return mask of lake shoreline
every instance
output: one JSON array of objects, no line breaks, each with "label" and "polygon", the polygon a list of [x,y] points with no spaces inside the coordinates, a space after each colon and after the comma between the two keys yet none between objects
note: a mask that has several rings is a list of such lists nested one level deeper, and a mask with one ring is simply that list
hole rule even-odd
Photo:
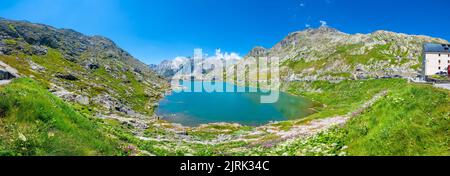
[{"label": "lake shoreline", "polygon": [[[203,122],[195,122],[195,124],[186,124],[180,123],[173,119],[182,118],[186,118],[185,115],[181,115],[177,113],[165,113],[160,111],[161,105],[165,105],[161,102],[169,96],[173,95],[174,92],[180,90],[173,90],[173,86],[158,103],[159,104],[158,108],[155,112],[155,116],[160,120],[167,121],[165,122],[176,124],[177,126],[181,125],[190,128],[194,128],[205,125],[215,125],[219,124],[223,125],[225,124],[234,125],[238,124],[242,126],[257,127],[271,125],[282,122],[299,120],[300,119],[306,118],[320,111],[318,108],[323,107],[322,104],[307,97],[296,95],[286,91],[282,90],[278,90],[276,91],[283,94],[280,96],[287,96],[292,98],[299,99],[296,101],[302,101],[302,105],[295,108],[287,108],[287,111],[291,110],[295,111],[299,111],[303,107],[300,114],[287,118],[284,115],[277,118],[285,118],[281,120],[267,120],[266,122],[260,123],[250,124],[242,122],[242,119],[236,120],[228,120],[229,116],[226,120],[222,120],[202,123]],[[205,92],[204,83],[210,83],[213,81],[191,81],[195,83],[202,85],[202,93],[218,93],[216,92]],[[218,81],[215,83],[223,84],[228,86],[232,86],[239,87],[239,85],[232,83]],[[246,93],[253,88],[250,87],[245,87]],[[178,88],[187,86],[178,85]],[[254,112],[250,112],[247,114],[254,114]],[[237,116],[231,116],[232,119]],[[188,82],[191,80],[183,80]],[[192,83],[188,83],[188,84],[192,86]],[[254,86],[253,90],[257,89]],[[307,108],[304,108],[306,103]],[[242,93],[241,91],[236,93]],[[285,108],[284,106],[280,108]],[[171,120],[167,118],[172,118]]]}]

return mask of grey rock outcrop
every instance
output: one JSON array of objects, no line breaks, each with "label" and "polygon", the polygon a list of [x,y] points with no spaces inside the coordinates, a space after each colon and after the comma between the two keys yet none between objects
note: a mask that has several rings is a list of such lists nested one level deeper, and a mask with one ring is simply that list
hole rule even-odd
[{"label": "grey rock outcrop", "polygon": [[14,78],[16,77],[14,76],[10,73],[4,70],[1,70],[0,68],[0,80],[10,80]]},{"label": "grey rock outcrop", "polygon": [[31,69],[35,71],[41,72],[45,71],[45,67],[42,66],[36,63],[30,59],[28,59],[28,63],[29,63]]},{"label": "grey rock outcrop", "polygon": [[[137,100],[133,97],[147,98],[147,101],[157,102],[157,98],[168,86],[167,82],[158,75],[145,64],[135,58],[115,44],[112,40],[101,36],[87,36],[70,29],[59,29],[47,25],[32,23],[25,21],[17,21],[0,18],[0,60],[6,59],[10,62],[16,62],[21,65],[20,69],[29,70],[24,72],[28,77],[53,84],[63,89],[54,91],[56,95],[66,100],[84,105],[94,104],[101,108],[101,101],[93,101],[97,95],[107,95],[115,98],[111,100],[112,110],[118,107],[121,112],[133,113],[137,110],[127,107],[139,107],[139,113],[151,113],[147,104]],[[14,72],[8,71],[2,77],[11,77],[9,73],[16,77]],[[105,111],[110,109],[109,107],[100,110]],[[16,61],[11,59],[17,57]]]},{"label": "grey rock outcrop", "polygon": [[71,81],[75,81],[79,80],[77,77],[71,74],[56,74],[55,77]]},{"label": "grey rock outcrop", "polygon": [[20,77],[17,70],[14,68],[1,61],[0,62],[0,80],[9,80]]}]

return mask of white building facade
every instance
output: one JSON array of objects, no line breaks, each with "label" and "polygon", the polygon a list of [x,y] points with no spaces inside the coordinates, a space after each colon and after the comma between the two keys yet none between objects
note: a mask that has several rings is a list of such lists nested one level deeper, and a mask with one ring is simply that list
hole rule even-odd
[{"label": "white building facade", "polygon": [[450,50],[449,52],[450,45],[448,44],[425,44],[423,58],[424,56],[423,63],[423,75],[426,76],[430,76],[439,74],[444,73],[448,73],[449,68],[450,64]]}]

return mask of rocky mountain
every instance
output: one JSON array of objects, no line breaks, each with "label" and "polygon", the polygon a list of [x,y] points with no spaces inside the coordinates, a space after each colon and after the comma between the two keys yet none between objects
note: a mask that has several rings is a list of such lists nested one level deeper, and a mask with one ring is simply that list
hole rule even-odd
[{"label": "rocky mountain", "polygon": [[[421,69],[422,52],[423,44],[428,43],[449,43],[445,40],[426,36],[414,35],[410,35],[385,31],[378,31],[368,34],[347,34],[333,28],[326,26],[322,26],[317,29],[307,29],[303,31],[293,32],[270,49],[259,47],[254,48],[239,64],[248,64],[248,59],[260,57],[280,57],[281,67],[281,75],[283,80],[288,81],[334,80],[375,78],[396,76],[407,77],[415,77]],[[244,74],[242,70],[238,70],[238,74]]]},{"label": "rocky mountain", "polygon": [[152,67],[150,68],[152,69],[157,73],[162,76],[166,78],[170,78],[172,77],[178,72],[182,69],[186,67],[191,67],[193,63],[193,59],[182,57],[178,57],[173,60],[167,60],[163,61],[159,64]]},{"label": "rocky mountain", "polygon": [[250,53],[246,56],[249,57],[255,57],[255,58],[259,57],[263,57],[267,56],[268,52],[268,50],[267,49],[263,47],[258,46],[254,48],[249,52]]},{"label": "rocky mountain", "polygon": [[[208,74],[212,70],[213,70],[215,65],[219,63],[232,65],[238,63],[241,58],[237,54],[233,53],[229,54],[227,53],[223,53],[219,50],[217,50],[214,56],[210,56],[204,55],[203,58],[196,61],[191,57],[177,57],[172,60],[166,60],[157,65],[150,66],[150,68],[160,75],[166,78],[170,78],[175,77],[182,79],[189,79],[192,73],[197,76],[197,79],[201,79],[201,74]],[[196,68],[203,68],[203,69],[193,70]]]},{"label": "rocky mountain", "polygon": [[[314,29],[310,28],[302,31],[293,32],[270,49],[263,48],[258,46],[253,49],[241,60],[234,60],[233,65],[250,65],[254,64],[254,58],[265,57],[276,57],[280,58],[280,65],[281,79],[286,81],[340,80],[351,79],[362,79],[388,77],[414,77],[418,75],[421,69],[422,53],[424,43],[448,43],[448,41],[442,39],[419,35],[410,35],[380,30],[369,34],[347,34],[336,29],[326,26],[321,26],[320,28]],[[169,61],[165,61],[154,67],[155,71],[167,78],[173,77],[173,75],[192,63],[188,58],[176,58],[175,60]],[[241,75],[246,74],[244,69],[235,72]],[[210,79],[213,75],[207,75],[205,79]],[[249,77],[256,77],[256,75],[249,75]]]},{"label": "rocky mountain", "polygon": [[70,29],[58,29],[47,25],[30,23],[25,21],[15,21],[0,19],[0,61],[9,66],[18,70],[18,74],[35,79],[47,85],[50,91],[54,94],[64,99],[97,110],[93,112],[114,113],[120,113],[131,115],[140,113],[151,114],[156,106],[155,102],[160,98],[167,85],[166,81],[156,74],[145,64],[138,60],[116,45],[113,41],[101,36],[87,36]]}]

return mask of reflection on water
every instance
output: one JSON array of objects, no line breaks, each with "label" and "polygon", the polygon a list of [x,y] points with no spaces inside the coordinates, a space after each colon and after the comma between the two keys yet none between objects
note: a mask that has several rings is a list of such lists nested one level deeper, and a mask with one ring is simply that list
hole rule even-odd
[{"label": "reflection on water", "polygon": [[[156,113],[165,120],[175,123],[179,123],[188,126],[196,126],[200,124],[220,122],[237,123],[254,126],[265,124],[271,121],[279,121],[297,119],[304,117],[313,113],[309,109],[312,103],[304,98],[292,96],[288,94],[280,92],[280,96],[278,102],[271,104],[264,104],[260,103],[261,96],[270,94],[257,91],[253,88],[243,87],[221,82],[203,84],[205,89],[211,90],[211,86],[222,86],[223,90],[227,90],[227,88],[232,88],[235,90],[246,90],[246,92],[235,92],[231,93],[223,92],[190,92],[172,93],[160,101],[160,105]],[[202,82],[194,82],[189,86],[189,82],[182,85],[184,89],[196,86],[202,87]]]}]

